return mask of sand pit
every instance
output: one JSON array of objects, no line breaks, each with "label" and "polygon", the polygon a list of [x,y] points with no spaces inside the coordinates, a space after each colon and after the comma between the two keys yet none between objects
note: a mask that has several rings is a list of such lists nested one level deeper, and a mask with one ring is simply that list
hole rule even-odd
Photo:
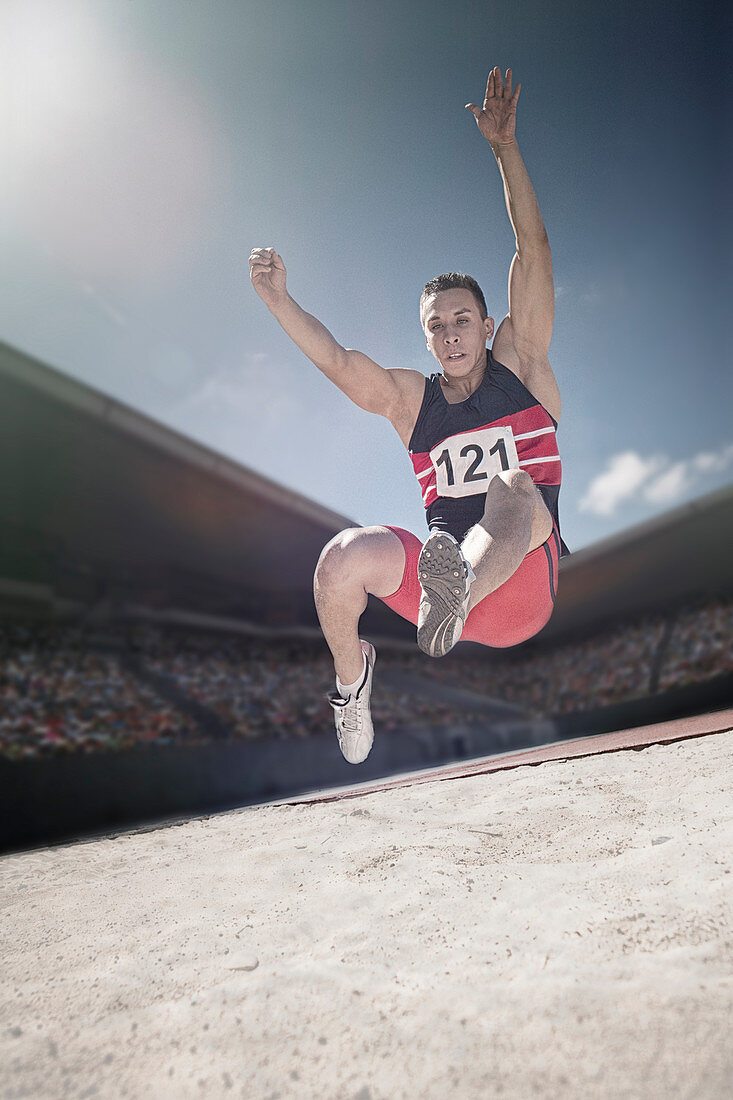
[{"label": "sand pit", "polygon": [[0,861],[3,975],[0,1020],[0,1096],[15,1097],[222,1097],[375,1100],[459,1097],[680,1097],[717,1099],[726,1094],[732,1075],[731,769],[733,733],[722,733],[681,742],[372,793],[342,802],[254,807],[147,831],[5,856]]}]

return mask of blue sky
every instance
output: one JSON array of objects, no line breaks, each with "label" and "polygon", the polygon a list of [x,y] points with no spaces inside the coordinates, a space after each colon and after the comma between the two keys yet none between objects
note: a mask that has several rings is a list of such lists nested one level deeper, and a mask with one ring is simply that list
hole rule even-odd
[{"label": "blue sky", "polygon": [[359,348],[387,367],[433,368],[419,328],[418,299],[423,282],[444,270],[464,270],[478,278],[497,322],[505,315],[513,241],[496,164],[464,103],[481,101],[488,71],[496,63],[522,81],[516,133],[543,211],[553,252],[557,307],[550,357],[563,395],[561,521],[566,542],[575,550],[729,482],[733,471],[733,402],[726,325],[730,298],[730,240],[725,238],[727,118],[722,7],[655,0],[649,4],[461,3],[312,0],[4,0],[0,17],[0,92],[5,169],[0,184],[1,263],[0,338],[362,523],[391,523],[425,531],[420,494],[406,454],[391,425],[350,405],[289,342],[249,286],[247,256],[254,245],[274,245],[286,259],[290,292],[346,345]]}]

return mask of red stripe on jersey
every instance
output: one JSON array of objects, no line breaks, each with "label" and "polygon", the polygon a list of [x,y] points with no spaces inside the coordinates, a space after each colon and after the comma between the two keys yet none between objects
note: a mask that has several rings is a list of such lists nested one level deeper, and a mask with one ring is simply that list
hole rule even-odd
[{"label": "red stripe on jersey", "polygon": [[414,453],[410,452],[410,456],[416,476],[418,476],[428,470],[432,470],[432,464],[430,458],[429,453],[423,452]]},{"label": "red stripe on jersey", "polygon": [[[546,411],[540,406],[536,406],[520,414],[515,414],[508,418],[514,435],[520,467],[529,473],[535,483],[543,485],[560,485],[562,470],[557,444],[554,424]],[[520,417],[525,419],[527,427],[518,423]],[[547,459],[540,463],[538,459]],[[528,419],[527,413],[533,414]]]},{"label": "red stripe on jersey", "polygon": [[[436,441],[432,448],[441,444],[446,438],[455,438],[484,428],[493,427],[510,426],[515,437],[521,435],[544,428],[548,427],[553,429],[552,434],[548,434],[546,438],[554,440],[554,425],[547,411],[541,405],[537,405],[524,410],[508,414],[498,419],[457,432]],[[553,450],[557,450],[555,442]]]},{"label": "red stripe on jersey", "polygon": [[[539,404],[527,409],[511,413],[494,421],[455,433],[445,439],[471,433],[484,428],[510,426],[514,435],[520,467],[528,472],[536,484],[557,485],[561,483],[562,469],[557,446],[554,423],[545,409]],[[420,487],[426,508],[437,499],[436,476],[432,466],[429,452],[410,452],[410,456]],[[523,439],[518,437],[539,431],[543,433]],[[546,458],[547,462],[526,461]],[[434,446],[437,446],[445,440],[438,440]]]},{"label": "red stripe on jersey", "polygon": [[559,460],[524,465],[520,457],[520,468],[529,473],[535,483],[539,485],[560,485],[562,472],[561,463]]},{"label": "red stripe on jersey", "polygon": [[436,474],[431,461],[429,453],[425,452],[409,453],[420,486],[424,504],[426,508],[437,499]]}]

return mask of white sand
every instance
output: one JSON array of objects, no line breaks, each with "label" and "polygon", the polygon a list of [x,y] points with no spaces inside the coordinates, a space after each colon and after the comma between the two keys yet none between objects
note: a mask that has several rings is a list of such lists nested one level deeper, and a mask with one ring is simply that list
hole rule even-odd
[{"label": "white sand", "polygon": [[732,1059],[731,772],[733,733],[672,744],[387,791],[329,804],[255,807],[140,833],[8,856],[0,860],[2,968],[0,1027],[0,1093],[1,1097],[220,1097],[374,1100],[515,1097],[721,1098],[730,1094]]}]

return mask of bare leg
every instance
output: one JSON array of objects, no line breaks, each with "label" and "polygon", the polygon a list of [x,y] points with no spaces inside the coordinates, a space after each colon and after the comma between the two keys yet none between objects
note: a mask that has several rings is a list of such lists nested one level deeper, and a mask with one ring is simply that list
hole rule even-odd
[{"label": "bare leg", "polygon": [[336,536],[324,547],[317,564],[314,579],[314,599],[323,634],[334,658],[335,672],[342,684],[351,684],[360,676],[363,668],[363,656],[358,633],[358,622],[366,606],[369,593],[379,597],[392,595],[401,585],[405,564],[405,553],[400,539],[385,527],[349,528]]},{"label": "bare leg", "polygon": [[483,518],[467,534],[462,544],[463,557],[470,563],[476,577],[471,586],[468,608],[469,610],[513,575],[527,553],[544,543],[552,531],[552,518],[539,492],[528,474],[523,471],[508,471],[494,477],[489,484]]}]

